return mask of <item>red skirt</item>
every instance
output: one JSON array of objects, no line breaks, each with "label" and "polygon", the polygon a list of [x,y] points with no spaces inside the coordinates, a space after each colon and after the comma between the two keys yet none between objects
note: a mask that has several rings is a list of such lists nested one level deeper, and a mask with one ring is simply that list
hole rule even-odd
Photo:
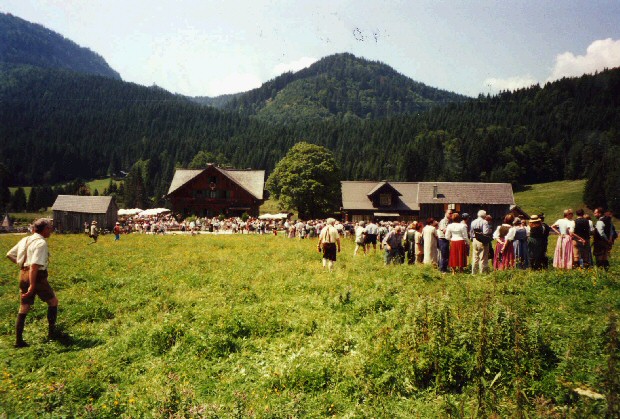
[{"label": "red skirt", "polygon": [[467,266],[467,244],[465,240],[460,240],[456,241],[450,241],[449,268],[463,268]]}]

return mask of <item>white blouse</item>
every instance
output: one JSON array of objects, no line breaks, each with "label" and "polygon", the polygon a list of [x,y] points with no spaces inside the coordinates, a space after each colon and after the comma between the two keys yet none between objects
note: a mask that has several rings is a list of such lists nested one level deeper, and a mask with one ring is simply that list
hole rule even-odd
[{"label": "white blouse", "polygon": [[447,240],[455,241],[464,240],[470,242],[467,230],[467,225],[460,223],[450,223],[446,229],[445,236]]},{"label": "white blouse", "polygon": [[552,226],[557,227],[560,232],[560,234],[569,234],[573,232],[575,227],[575,223],[573,220],[569,220],[565,218],[556,221]]},{"label": "white blouse", "polygon": [[504,240],[514,240],[516,231],[516,228],[507,224],[503,224],[499,226],[498,226],[493,234],[493,239],[497,240],[498,239],[500,238],[500,229],[503,225],[505,228],[505,226],[509,227],[509,229],[505,237],[504,236]]}]

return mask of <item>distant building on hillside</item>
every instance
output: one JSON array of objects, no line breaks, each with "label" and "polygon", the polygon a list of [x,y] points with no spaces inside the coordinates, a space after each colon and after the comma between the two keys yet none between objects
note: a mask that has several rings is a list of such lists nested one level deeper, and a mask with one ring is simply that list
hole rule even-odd
[{"label": "distant building on hillside", "polygon": [[371,219],[388,220],[425,220],[430,217],[442,219],[447,209],[452,209],[461,213],[469,213],[474,219],[479,209],[484,209],[492,216],[496,224],[506,215],[514,204],[514,197],[511,184],[505,183],[453,182],[430,182],[342,181],[342,203],[343,219],[354,222]]},{"label": "distant building on hillside", "polygon": [[167,197],[171,204],[174,212],[185,216],[192,215],[211,217],[223,214],[230,216],[239,216],[246,212],[252,216],[258,216],[260,206],[264,201],[265,170],[250,170],[224,169],[211,164],[205,169],[192,170],[180,169],[176,170],[168,192]]},{"label": "distant building on hillside", "polygon": [[117,219],[118,211],[118,207],[112,196],[89,196],[67,195],[59,195],[54,203],[52,207],[55,230],[66,232],[83,232],[85,221],[89,224],[93,221],[97,221],[98,227],[104,229],[112,229]]}]

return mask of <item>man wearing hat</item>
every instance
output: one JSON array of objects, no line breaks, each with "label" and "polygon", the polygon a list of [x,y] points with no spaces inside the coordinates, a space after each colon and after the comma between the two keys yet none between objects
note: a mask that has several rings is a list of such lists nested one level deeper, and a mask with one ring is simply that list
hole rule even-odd
[{"label": "man wearing hat", "polygon": [[318,251],[323,253],[322,263],[324,268],[328,267],[329,271],[331,272],[336,261],[337,252],[340,252],[341,248],[339,234],[337,230],[334,226],[335,222],[335,218],[328,218],[325,225],[319,234]]},{"label": "man wearing hat", "polygon": [[90,231],[90,236],[94,241],[92,242],[96,243],[98,238],[98,234],[99,234],[97,227],[97,223],[94,219],[91,224]]},{"label": "man wearing hat", "polygon": [[472,221],[470,229],[470,236],[473,240],[472,241],[473,254],[472,261],[472,274],[488,272],[489,268],[488,262],[489,260],[489,250],[492,239],[492,230],[486,218],[487,214],[485,210],[479,210],[477,214],[478,217]]},{"label": "man wearing hat", "polygon": [[547,258],[546,253],[546,244],[548,233],[546,238],[545,233],[545,229],[543,226],[542,219],[537,215],[531,215],[529,222],[528,253],[529,263],[530,269],[539,270],[545,267],[544,261]]},{"label": "man wearing hat", "polygon": [[55,329],[56,325],[58,300],[48,281],[48,269],[49,253],[47,241],[53,231],[53,225],[50,219],[41,218],[34,222],[33,234],[21,240],[7,253],[7,257],[20,266],[20,281],[19,286],[21,291],[20,306],[16,323],[16,339],[15,348],[21,348],[29,345],[23,340],[23,333],[26,317],[37,296],[48,304],[47,318],[48,322],[48,338],[53,339],[58,337]]},{"label": "man wearing hat", "polygon": [[119,222],[117,221],[113,230],[113,231],[115,235],[115,241],[119,241],[120,239],[121,227]]}]

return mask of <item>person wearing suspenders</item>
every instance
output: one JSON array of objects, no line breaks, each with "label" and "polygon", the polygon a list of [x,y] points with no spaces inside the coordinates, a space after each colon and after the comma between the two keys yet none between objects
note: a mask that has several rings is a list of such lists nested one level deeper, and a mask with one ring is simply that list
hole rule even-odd
[{"label": "person wearing suspenders", "polygon": [[323,253],[322,263],[324,268],[328,267],[329,271],[331,272],[336,261],[337,252],[340,252],[341,248],[339,234],[337,230],[334,226],[335,222],[335,218],[328,218],[326,221],[326,225],[321,231],[319,235],[318,247],[318,251]]},{"label": "person wearing suspenders", "polygon": [[53,231],[53,226],[51,220],[42,218],[34,221],[33,234],[23,239],[6,254],[9,259],[20,266],[20,289],[21,293],[20,306],[16,323],[16,339],[15,348],[30,346],[23,339],[23,333],[26,317],[37,296],[48,304],[47,318],[49,327],[47,336],[51,339],[57,338],[55,329],[57,316],[58,300],[48,281],[48,269],[49,253],[47,241]]}]

